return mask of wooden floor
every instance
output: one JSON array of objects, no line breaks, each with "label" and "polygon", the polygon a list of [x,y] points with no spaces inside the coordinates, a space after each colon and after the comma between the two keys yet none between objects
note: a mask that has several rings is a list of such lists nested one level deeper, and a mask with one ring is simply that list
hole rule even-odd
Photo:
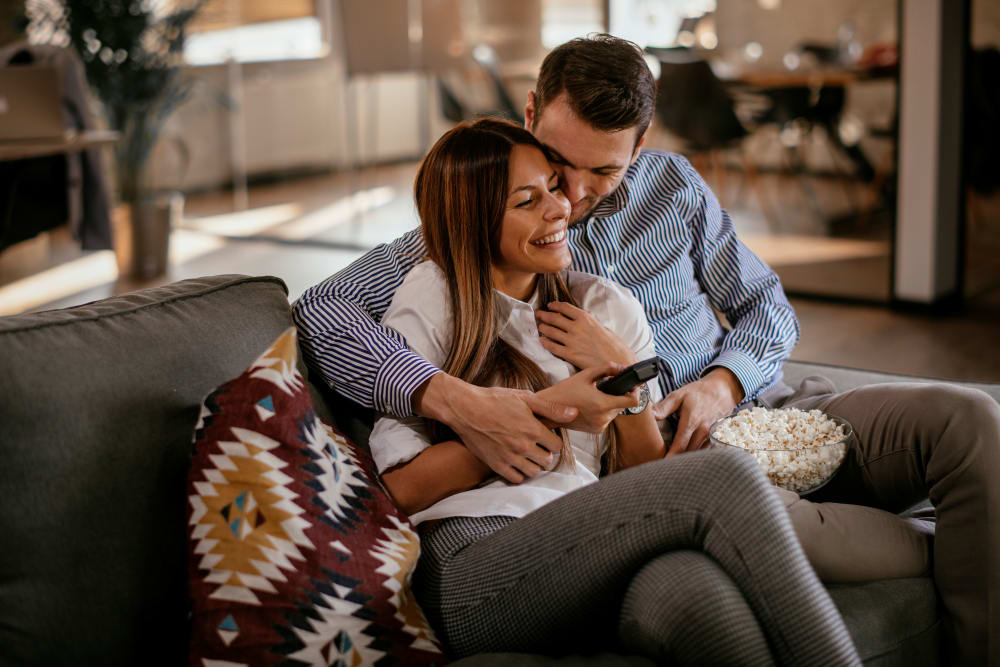
[{"label": "wooden floor", "polygon": [[[131,290],[209,274],[232,273],[279,276],[287,283],[290,299],[360,256],[366,248],[399,235],[417,224],[410,193],[416,165],[409,163],[346,173],[325,174],[251,188],[248,211],[232,214],[232,195],[225,192],[188,196],[183,225],[171,235],[171,265],[165,276],[145,282],[117,280],[114,257],[110,251],[81,252],[63,229],[21,243],[0,254],[0,314],[73,306]],[[974,293],[960,312],[944,317],[909,314],[874,305],[853,305],[809,298],[792,298],[801,326],[801,339],[791,358],[901,373],[977,381],[1000,381],[1000,353],[995,342],[1000,332],[1000,290],[996,281],[996,254],[991,254],[1000,214],[980,202],[980,216],[971,232],[981,264]],[[779,272],[790,291],[819,291],[839,287],[888,285],[887,250],[877,231],[849,238],[824,238],[808,228],[789,206],[783,207],[783,229],[774,230],[746,192],[740,194],[730,178],[728,202],[741,237]],[[788,185],[776,175],[765,185],[775,194]]]}]

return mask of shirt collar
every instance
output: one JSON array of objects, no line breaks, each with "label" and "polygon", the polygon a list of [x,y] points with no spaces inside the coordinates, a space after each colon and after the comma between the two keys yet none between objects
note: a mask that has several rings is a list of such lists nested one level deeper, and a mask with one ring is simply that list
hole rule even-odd
[{"label": "shirt collar", "polygon": [[525,309],[532,313],[539,308],[540,295],[537,287],[526,302],[514,298],[498,290],[494,289],[494,293],[495,297],[494,301],[497,314],[498,328],[501,332],[509,325],[515,312],[521,311]]},{"label": "shirt collar", "polygon": [[590,217],[604,218],[618,213],[626,207],[629,201],[629,189],[627,181],[628,175],[626,176],[615,190],[595,208]]}]

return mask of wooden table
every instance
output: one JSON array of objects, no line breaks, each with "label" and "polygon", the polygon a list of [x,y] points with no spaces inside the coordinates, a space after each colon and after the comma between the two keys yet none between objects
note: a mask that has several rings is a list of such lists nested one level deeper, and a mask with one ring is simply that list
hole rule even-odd
[{"label": "wooden table", "polygon": [[827,69],[807,71],[790,71],[789,70],[745,70],[737,73],[731,78],[725,80],[729,83],[745,85],[757,88],[766,88],[770,89],[779,88],[804,87],[808,88],[833,86],[844,87],[859,79],[858,73],[851,70],[839,69]]},{"label": "wooden table", "polygon": [[119,133],[112,131],[86,131],[81,133],[76,133],[64,139],[12,141],[8,140],[0,141],[0,161],[9,161],[55,155],[74,152],[100,146],[111,145],[119,139]]},{"label": "wooden table", "polygon": [[828,67],[811,69],[791,70],[775,68],[765,69],[747,68],[737,69],[720,77],[723,82],[732,85],[743,85],[755,88],[768,89],[804,87],[808,88],[831,87],[845,87],[858,81],[889,78],[896,75],[895,68],[844,68]]}]

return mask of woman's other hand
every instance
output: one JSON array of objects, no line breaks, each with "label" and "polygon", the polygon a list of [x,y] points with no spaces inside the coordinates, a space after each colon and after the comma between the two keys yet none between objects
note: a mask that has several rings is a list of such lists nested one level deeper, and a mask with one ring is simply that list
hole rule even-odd
[{"label": "woman's other hand", "polygon": [[627,366],[638,361],[633,351],[614,333],[599,322],[591,313],[565,302],[556,301],[548,304],[548,310],[536,310],[535,314],[542,346],[551,353],[579,368],[587,368],[611,362]]},{"label": "woman's other hand", "polygon": [[625,367],[615,363],[603,363],[585,369],[554,385],[540,391],[536,395],[553,403],[578,408],[578,418],[567,424],[560,424],[566,428],[594,433],[600,433],[626,408],[638,406],[639,402],[639,388],[626,395],[616,396],[604,393],[597,388],[597,382],[606,377],[615,375]]}]

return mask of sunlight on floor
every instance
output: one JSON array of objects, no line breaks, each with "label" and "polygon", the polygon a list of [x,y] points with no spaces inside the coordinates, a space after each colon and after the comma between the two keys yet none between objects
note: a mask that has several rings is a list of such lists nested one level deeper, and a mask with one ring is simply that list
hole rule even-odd
[{"label": "sunlight on floor", "polygon": [[[170,265],[175,266],[219,249],[226,245],[225,237],[247,238],[261,236],[291,240],[305,240],[330,229],[355,220],[367,213],[393,202],[399,195],[395,187],[382,186],[359,191],[307,212],[301,203],[288,203],[217,215],[187,218],[170,234]],[[19,313],[118,280],[118,271],[113,250],[94,252],[31,276],[0,287],[0,315]]]},{"label": "sunlight on floor", "polygon": [[[118,269],[114,252],[109,249],[95,252],[31,276],[0,287],[0,315],[14,314],[49,303],[103,284],[115,282],[118,278]],[[171,235],[169,257],[171,265],[175,265],[209,253],[222,247],[225,242],[222,238],[176,228]]]},{"label": "sunlight on floor", "polygon": [[295,219],[302,214],[302,206],[297,203],[282,204],[222,214],[189,218],[185,217],[182,223],[183,227],[213,234],[236,237],[247,237],[256,235],[281,224]]},{"label": "sunlight on floor", "polygon": [[743,242],[766,263],[773,267],[795,264],[826,262],[847,259],[888,256],[890,252],[889,242],[846,239],[837,239],[811,236],[791,235],[774,236],[749,234],[742,237]]},{"label": "sunlight on floor", "polygon": [[183,224],[184,228],[233,237],[244,237],[265,236],[290,240],[304,240],[335,227],[358,218],[364,214],[391,203],[398,195],[395,187],[379,186],[342,197],[328,204],[307,213],[300,203],[288,203],[229,213],[199,217],[185,218]]}]

